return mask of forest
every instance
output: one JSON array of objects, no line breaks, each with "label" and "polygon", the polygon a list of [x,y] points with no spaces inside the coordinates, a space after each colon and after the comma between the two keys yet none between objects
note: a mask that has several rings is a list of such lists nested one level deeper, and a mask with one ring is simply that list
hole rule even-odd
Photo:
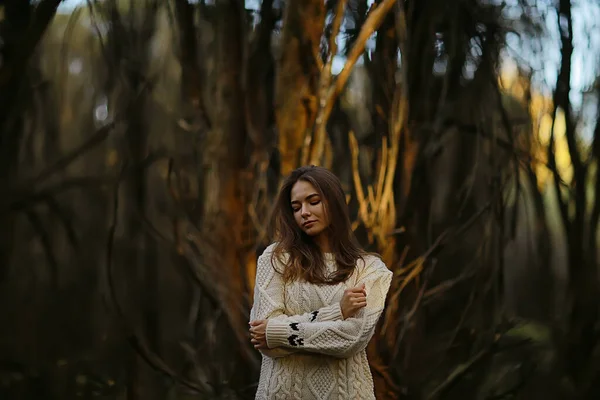
[{"label": "forest", "polygon": [[281,180],[300,165],[323,165],[343,181],[355,233],[366,250],[379,253],[394,275],[385,310],[367,350],[378,400],[511,400],[588,400],[600,398],[600,284],[599,276],[600,160],[600,3],[590,0],[0,0],[0,188],[0,372],[0,400],[139,400],[254,399],[262,356],[251,346],[248,327],[258,257],[270,242],[268,224]]}]

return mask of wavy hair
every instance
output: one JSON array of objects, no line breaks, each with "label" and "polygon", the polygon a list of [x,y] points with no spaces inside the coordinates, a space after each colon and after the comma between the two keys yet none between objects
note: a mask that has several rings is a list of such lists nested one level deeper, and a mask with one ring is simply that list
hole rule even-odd
[{"label": "wavy hair", "polygon": [[[316,284],[335,284],[346,281],[352,274],[358,260],[363,258],[366,253],[360,246],[352,230],[345,195],[340,180],[326,168],[315,166],[306,166],[295,169],[284,182],[280,190],[271,223],[271,228],[276,243],[271,257],[281,262],[285,267],[282,273],[285,281],[303,280]],[[291,204],[291,190],[297,181],[304,181],[313,185],[321,197],[330,224],[323,234],[328,235],[330,247],[338,267],[335,273],[325,276],[325,256],[312,237],[303,232],[295,221]]]}]

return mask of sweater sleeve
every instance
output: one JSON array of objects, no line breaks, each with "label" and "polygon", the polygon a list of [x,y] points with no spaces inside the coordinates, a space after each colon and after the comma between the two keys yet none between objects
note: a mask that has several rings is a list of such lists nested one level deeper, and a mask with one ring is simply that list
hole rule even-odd
[{"label": "sweater sleeve", "polygon": [[[312,323],[337,320],[343,319],[339,302],[333,304],[304,314],[296,315],[286,315],[285,311],[284,290],[284,282],[281,274],[274,268],[271,258],[273,245],[270,245],[258,259],[257,266],[253,306],[250,313],[250,321],[264,319],[268,320],[268,324],[276,322],[286,325],[304,323]],[[265,355],[272,357],[281,357],[290,354],[300,349],[285,349],[281,348],[277,349],[272,348],[261,352]]]},{"label": "sweater sleeve", "polygon": [[367,306],[362,309],[353,318],[326,321],[290,323],[279,319],[270,320],[267,326],[266,336],[268,347],[273,348],[282,347],[290,349],[296,349],[328,355],[340,358],[348,358],[365,349],[373,335],[376,325],[383,310],[393,274],[380,259],[374,259],[365,269],[359,278],[357,284],[365,283],[367,294]]}]

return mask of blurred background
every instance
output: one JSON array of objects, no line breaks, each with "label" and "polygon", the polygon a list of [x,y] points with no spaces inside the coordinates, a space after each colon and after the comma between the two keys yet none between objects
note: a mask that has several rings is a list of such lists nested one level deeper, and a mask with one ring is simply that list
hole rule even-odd
[{"label": "blurred background", "polygon": [[343,181],[356,234],[367,250],[379,252],[395,275],[385,312],[368,350],[378,399],[600,399],[600,333],[598,256],[600,208],[600,4],[593,0],[205,0],[1,0],[0,5],[0,188],[0,372],[0,399],[107,399],[132,400],[253,399],[261,361],[246,335],[257,257],[269,243],[267,224],[281,179],[298,166],[317,163],[333,170]]}]

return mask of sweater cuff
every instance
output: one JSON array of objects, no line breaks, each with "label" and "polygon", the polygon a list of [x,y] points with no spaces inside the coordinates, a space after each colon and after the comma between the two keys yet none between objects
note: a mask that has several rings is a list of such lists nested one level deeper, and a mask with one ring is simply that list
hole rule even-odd
[{"label": "sweater cuff", "polygon": [[278,347],[287,345],[288,339],[287,341],[288,334],[288,327],[289,323],[287,322],[275,319],[268,319],[266,331],[266,335],[267,347],[272,349]]},{"label": "sweater cuff", "polygon": [[329,321],[344,320],[343,315],[341,311],[341,307],[339,302],[335,302],[335,303],[331,305],[320,310],[318,314],[318,321]]}]

